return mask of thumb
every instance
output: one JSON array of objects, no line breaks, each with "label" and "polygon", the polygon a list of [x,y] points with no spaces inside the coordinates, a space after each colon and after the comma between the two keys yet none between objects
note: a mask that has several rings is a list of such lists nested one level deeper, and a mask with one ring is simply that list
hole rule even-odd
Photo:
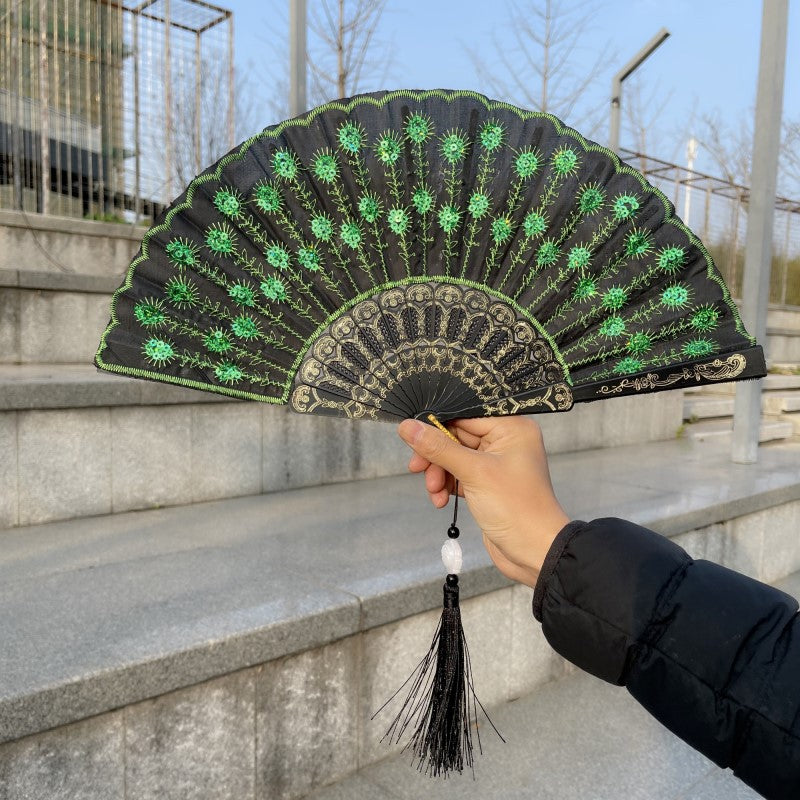
[{"label": "thumb", "polygon": [[480,456],[477,452],[454,441],[434,427],[414,419],[408,419],[400,423],[398,430],[399,435],[415,452],[429,461],[443,468],[463,482],[473,480],[479,466]]}]

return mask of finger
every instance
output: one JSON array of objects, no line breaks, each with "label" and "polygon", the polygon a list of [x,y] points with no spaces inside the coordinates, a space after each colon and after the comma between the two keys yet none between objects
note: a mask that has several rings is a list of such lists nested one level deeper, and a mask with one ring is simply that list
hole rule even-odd
[{"label": "finger", "polygon": [[425,482],[426,488],[429,493],[434,494],[448,488],[447,474],[443,468],[435,464],[431,464],[425,471]]},{"label": "finger", "polygon": [[443,490],[430,494],[431,501],[436,508],[442,508],[446,506],[450,499],[450,492],[444,488]]},{"label": "finger", "polygon": [[409,471],[413,473],[419,473],[425,471],[430,466],[430,462],[417,454],[413,453],[409,462],[408,467]]},{"label": "finger", "polygon": [[473,434],[459,428],[454,427],[450,429],[452,432],[464,446],[474,450],[478,448],[482,440],[482,437]]},{"label": "finger", "polygon": [[463,480],[473,481],[480,470],[483,456],[471,449],[453,441],[445,434],[432,426],[416,420],[403,420],[398,429],[399,436],[418,454]]}]

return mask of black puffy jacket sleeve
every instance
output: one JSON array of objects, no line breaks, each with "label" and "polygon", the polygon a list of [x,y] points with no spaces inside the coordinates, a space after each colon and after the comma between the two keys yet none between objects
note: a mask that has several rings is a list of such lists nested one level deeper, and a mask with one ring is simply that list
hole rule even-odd
[{"label": "black puffy jacket sleeve", "polygon": [[766,797],[775,800],[800,799],[800,619],[797,601],[783,592],[711,562],[691,559],[683,549],[656,533],[624,520],[610,518],[567,524],[552,545],[534,591],[534,613],[553,649],[581,668],[609,682],[623,686],[664,725],[721,767],[730,767],[739,778]]}]

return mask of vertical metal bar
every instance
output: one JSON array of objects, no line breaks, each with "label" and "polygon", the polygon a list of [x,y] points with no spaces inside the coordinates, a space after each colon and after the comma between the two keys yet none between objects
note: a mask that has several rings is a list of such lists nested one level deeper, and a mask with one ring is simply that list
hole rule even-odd
[{"label": "vertical metal bar", "polygon": [[235,79],[234,56],[234,24],[232,12],[228,12],[228,145],[231,149],[236,145],[235,124]]},{"label": "vertical metal bar", "polygon": [[710,185],[706,190],[705,195],[704,214],[703,241],[708,243],[709,232],[710,214],[711,192]]},{"label": "vertical metal bar", "polygon": [[141,140],[140,117],[140,53],[139,30],[139,14],[137,10],[131,11],[133,29],[134,87],[134,206],[135,222],[139,221],[141,213]]},{"label": "vertical metal bar", "polygon": [[170,39],[171,29],[171,15],[170,0],[164,0],[164,46],[163,50],[164,56],[164,96],[165,144],[166,198],[168,202],[172,200],[173,194],[173,148],[174,136],[172,106],[172,100],[171,49],[171,43]]},{"label": "vertical metal bar", "polygon": [[306,0],[289,0],[290,10],[290,63],[289,67],[290,77],[289,110],[291,116],[297,116],[307,110],[306,39],[307,23]]},{"label": "vertical metal bar", "polygon": [[202,86],[201,77],[202,72],[201,49],[201,36],[199,32],[195,32],[195,76],[194,141],[195,173],[199,174],[203,167],[202,160],[202,150],[201,143],[202,139],[201,108],[202,101],[201,90]]},{"label": "vertical metal bar", "polygon": [[100,152],[98,162],[98,199],[101,215],[106,214],[108,210],[107,202],[108,188],[108,162],[110,146],[109,137],[109,122],[110,108],[113,102],[109,94],[109,90],[105,49],[109,33],[107,19],[104,12],[108,5],[101,3],[96,3],[96,10],[97,17],[94,29],[96,40],[96,54],[97,71],[96,78],[97,82],[98,114],[98,120],[100,128]]},{"label": "vertical metal bar", "polygon": [[19,20],[17,13],[17,3],[13,1],[10,13],[11,43],[10,66],[11,70],[9,78],[14,84],[11,94],[11,116],[12,120],[11,129],[11,165],[13,172],[13,207],[19,210],[23,210],[22,171],[23,167],[21,125],[22,120],[21,91],[21,81],[20,50],[19,43],[20,39]]},{"label": "vertical metal bar", "polygon": [[53,30],[53,99],[52,104],[54,112],[54,116],[57,121],[53,134],[55,158],[55,179],[54,186],[56,209],[55,214],[63,214],[63,197],[61,151],[64,139],[63,127],[64,123],[63,112],[60,107],[61,103],[60,67],[61,61],[59,32],[61,15],[60,16],[59,0],[53,0],[52,8]]},{"label": "vertical metal bar", "polygon": [[86,133],[87,171],[86,177],[88,200],[88,216],[94,215],[94,207],[95,188],[93,159],[94,155],[93,117],[94,107],[91,80],[92,65],[91,40],[91,10],[87,0],[83,0],[84,9],[83,20],[83,37],[85,44],[82,55],[85,59],[85,74],[83,82],[84,96],[83,108],[87,122],[88,129]]},{"label": "vertical metal bar", "polygon": [[788,276],[789,252],[791,213],[787,211],[785,214],[786,219],[783,252],[783,267],[781,283],[780,305],[786,305],[787,284]]},{"label": "vertical metal bar", "polygon": [[[788,17],[788,0],[763,0],[762,25],[750,196],[741,312],[743,321],[749,332],[765,346],[772,251],[773,225],[781,126]],[[738,383],[735,397],[732,460],[737,463],[754,463],[757,459],[761,410],[761,380]]]},{"label": "vertical metal bar", "polygon": [[729,274],[728,278],[731,292],[734,297],[741,297],[741,292],[739,292],[737,287],[738,275],[738,249],[739,229],[740,213],[742,202],[741,194],[737,191],[737,195],[734,208],[733,219],[733,234],[729,256]]}]

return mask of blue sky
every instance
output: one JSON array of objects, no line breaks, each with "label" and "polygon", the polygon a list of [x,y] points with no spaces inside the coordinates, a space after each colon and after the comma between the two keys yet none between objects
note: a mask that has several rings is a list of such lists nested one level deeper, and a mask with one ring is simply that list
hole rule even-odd
[{"label": "blue sky", "polygon": [[[760,40],[761,4],[758,0],[606,0],[597,4],[598,10],[573,59],[577,69],[586,71],[607,45],[607,57],[590,92],[593,104],[602,103],[609,93],[611,76],[663,25],[673,34],[637,73],[645,97],[655,89],[669,97],[655,124],[654,139],[660,151],[651,154],[682,161],[691,120],[705,113],[717,113],[730,127],[744,123],[754,106]],[[479,50],[487,63],[496,58],[492,35],[502,44],[511,42],[505,0],[389,0],[378,34],[381,45],[393,49],[393,65],[382,85],[374,80],[363,80],[363,91],[381,88],[471,88],[492,94],[480,79],[467,48]],[[285,34],[287,0],[231,0],[226,4],[235,12],[237,60],[240,69],[247,69],[260,87],[268,86],[271,74],[279,76],[284,66],[276,60],[275,40]],[[784,110],[784,118],[800,119],[800,2],[790,3]],[[276,121],[264,101],[257,103],[258,128]],[[605,144],[608,128],[604,118],[594,137]],[[697,168],[711,168],[701,152]],[[309,7],[319,0],[308,0]]]}]

